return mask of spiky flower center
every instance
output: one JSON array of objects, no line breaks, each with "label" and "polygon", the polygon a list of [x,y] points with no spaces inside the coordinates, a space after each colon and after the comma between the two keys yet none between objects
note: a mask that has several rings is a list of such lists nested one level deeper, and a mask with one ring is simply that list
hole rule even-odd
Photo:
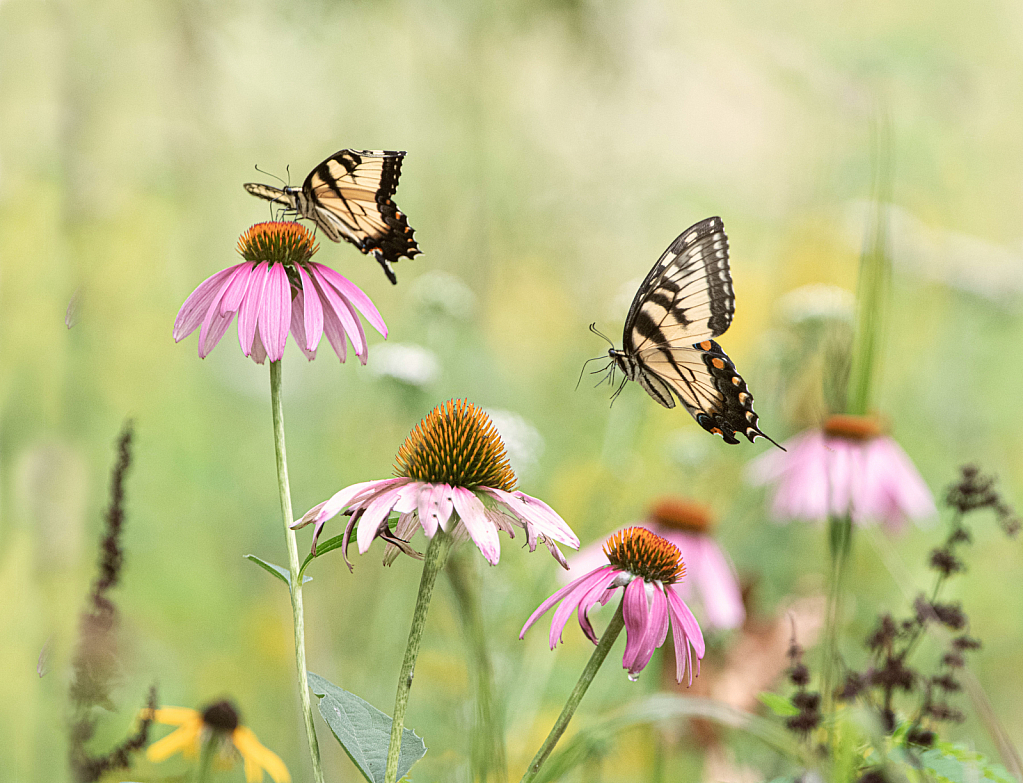
[{"label": "spiky flower center", "polygon": [[603,549],[611,564],[644,579],[648,582],[658,581],[667,585],[680,581],[685,576],[685,567],[681,552],[674,544],[642,527],[630,527],[614,534],[605,541]]},{"label": "spiky flower center", "polygon": [[273,221],[254,224],[239,237],[238,251],[245,260],[258,263],[265,261],[271,264],[280,263],[286,266],[290,266],[307,261],[318,249],[311,233],[301,224],[291,221]]},{"label": "spiky flower center", "polygon": [[397,454],[395,469],[396,475],[430,483],[442,483],[469,488],[483,486],[509,491],[515,490],[516,478],[510,466],[503,441],[489,417],[482,409],[465,400],[449,400],[436,408],[419,423],[408,436]]},{"label": "spiky flower center", "polygon": [[207,706],[203,711],[202,716],[204,725],[216,733],[229,734],[237,728],[240,722],[238,713],[234,706],[226,699]]},{"label": "spiky flower center", "polygon": [[886,429],[879,417],[869,415],[865,416],[846,414],[836,414],[831,416],[825,421],[823,429],[826,435],[857,441],[866,441],[884,434]]},{"label": "spiky flower center", "polygon": [[666,498],[659,501],[651,510],[651,517],[658,523],[666,527],[697,533],[706,533],[712,525],[713,517],[710,508],[702,504],[691,500],[680,498]]}]

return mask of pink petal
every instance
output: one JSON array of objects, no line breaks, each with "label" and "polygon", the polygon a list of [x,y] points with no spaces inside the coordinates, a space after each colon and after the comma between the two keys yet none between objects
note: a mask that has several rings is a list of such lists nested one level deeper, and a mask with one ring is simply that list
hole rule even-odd
[{"label": "pink petal", "polygon": [[250,273],[251,278],[248,289],[238,312],[238,331],[239,341],[244,355],[249,356],[252,350],[257,327],[259,311],[263,305],[263,295],[269,270],[268,262],[260,262]]},{"label": "pink petal", "polygon": [[310,350],[307,346],[307,338],[305,328],[304,307],[304,293],[300,290],[296,292],[295,297],[292,302],[291,331],[299,348],[310,361],[315,359],[316,353],[315,347]]},{"label": "pink petal", "polygon": [[449,533],[449,523],[453,507],[451,499],[451,486],[446,484],[426,484],[419,497],[418,503],[420,518],[427,536],[432,538],[436,531],[438,526]]},{"label": "pink petal", "polygon": [[709,623],[717,628],[728,629],[739,627],[745,619],[745,612],[739,584],[732,567],[725,554],[714,540],[705,536],[699,543],[695,557],[686,558],[687,570],[687,577],[695,582],[699,590],[701,600]]},{"label": "pink petal", "polygon": [[304,313],[303,331],[306,337],[305,348],[314,353],[323,333],[324,316],[319,293],[310,277],[301,265],[297,266],[303,292],[309,301]]},{"label": "pink petal", "polygon": [[[321,295],[321,302],[327,305],[324,311],[325,320],[324,327],[327,335],[339,356],[342,354],[345,333],[351,341],[357,355],[362,356],[366,349],[365,342],[361,338],[362,330],[343,297],[335,290],[323,276],[323,271],[330,268],[317,264],[310,264],[310,270],[317,289]],[[333,336],[328,328],[331,313],[334,317],[332,326],[335,332]],[[338,347],[339,341],[342,346],[342,351]],[[340,334],[336,333],[339,328]]]},{"label": "pink petal", "polygon": [[377,536],[381,524],[386,524],[386,520],[390,513],[394,503],[398,498],[399,488],[390,488],[374,498],[366,507],[358,523],[357,541],[360,554],[364,554]]},{"label": "pink petal", "polygon": [[487,520],[484,505],[474,493],[462,487],[454,487],[452,493],[452,499],[454,507],[467,531],[486,559],[492,565],[496,565],[499,561],[500,547],[497,529]]},{"label": "pink petal", "polygon": [[391,479],[375,480],[357,483],[349,486],[336,493],[327,500],[310,509],[299,521],[294,527],[299,528],[314,522],[318,523],[327,521],[356,502],[375,492],[384,490],[399,482],[407,483],[411,479]]},{"label": "pink petal", "polygon": [[268,357],[273,361],[279,361],[283,355],[291,322],[291,286],[283,264],[273,264],[268,271],[263,298],[263,303],[258,313],[259,332]]},{"label": "pink petal", "polygon": [[623,658],[623,667],[633,672],[633,667],[637,654],[641,652],[642,643],[646,636],[651,617],[650,607],[646,592],[646,582],[640,578],[636,578],[626,587],[623,603],[623,611],[627,636],[626,646]]},{"label": "pink petal", "polygon": [[522,639],[525,633],[532,624],[541,616],[564,597],[574,590],[578,585],[584,581],[592,578],[598,572],[592,572],[583,575],[557,591],[545,600],[534,612],[526,622],[520,632],[519,638]]},{"label": "pink petal", "polygon": [[235,275],[225,289],[225,293],[220,305],[220,313],[224,315],[237,312],[247,291],[251,278],[251,272],[254,266],[251,262],[246,262],[240,265],[239,274]]},{"label": "pink petal", "polygon": [[705,653],[705,645],[701,629],[692,613],[675,591],[672,586],[668,586],[665,591],[671,618],[673,637],[676,655],[676,679],[680,684],[687,667],[689,671],[689,684],[692,684],[692,652],[695,652],[697,659],[702,659]]},{"label": "pink petal", "polygon": [[578,548],[580,543],[578,538],[561,517],[542,501],[517,491],[510,493],[496,488],[480,487],[480,491],[490,495],[509,511],[514,518],[523,520],[536,526],[539,532],[571,547]]},{"label": "pink petal", "polygon": [[320,264],[312,264],[320,269],[322,275],[329,280],[335,289],[353,303],[366,319],[385,339],[388,334],[387,327],[379,313],[367,295],[356,286],[331,268]]},{"label": "pink petal", "polygon": [[249,271],[246,264],[235,266],[231,279],[224,282],[223,286],[211,302],[209,309],[200,330],[198,345],[199,356],[204,359],[224,335],[233,317],[233,313],[221,314],[219,304],[223,297],[230,289],[234,280],[248,275]]},{"label": "pink petal", "polygon": [[266,359],[267,353],[265,348],[261,340],[258,329],[254,336],[253,343],[251,349],[247,355],[255,361],[255,363],[262,365]]},{"label": "pink petal", "polygon": [[606,578],[594,581],[592,585],[581,595],[578,602],[577,619],[581,629],[590,641],[597,645],[598,639],[593,629],[588,613],[597,603],[605,605],[613,594],[616,588],[614,585],[624,572],[619,569],[613,567],[606,571]]},{"label": "pink petal", "polygon": [[664,642],[669,628],[668,605],[663,589],[657,585],[652,585],[652,591],[650,597],[651,603],[648,622],[644,634],[637,642],[633,659],[627,667],[623,658],[623,666],[628,669],[630,674],[634,675],[643,669],[649,662],[655,649]]},{"label": "pink petal", "polygon": [[[574,611],[581,612],[585,615],[594,603],[583,604],[595,592],[602,595],[606,590],[608,585],[614,581],[621,572],[610,566],[606,569],[600,569],[576,581],[576,590],[571,592],[557,609],[552,617],[552,622],[549,637],[550,646],[552,650],[560,638],[565,625]],[[589,626],[588,618],[584,629]]]},{"label": "pink petal", "polygon": [[205,280],[190,294],[181,307],[175,321],[172,334],[174,341],[178,342],[190,334],[201,325],[213,302],[221,297],[227,278],[231,277],[239,267],[235,266],[218,272]]}]

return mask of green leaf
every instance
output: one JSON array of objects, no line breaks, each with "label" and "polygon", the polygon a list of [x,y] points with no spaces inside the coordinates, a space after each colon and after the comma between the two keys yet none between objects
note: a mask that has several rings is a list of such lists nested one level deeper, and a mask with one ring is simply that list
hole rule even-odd
[{"label": "green leaf", "polygon": [[[243,557],[254,563],[280,579],[290,588],[290,575],[289,570],[268,562],[252,554],[248,554]],[[312,580],[312,577],[303,576],[302,583],[304,584]]]},{"label": "green leaf", "polygon": [[958,783],[973,783],[980,780],[993,781],[997,783],[1014,783],[1015,779],[1002,765],[989,761],[985,756],[966,747],[945,742],[938,742],[934,748],[922,752],[918,755],[925,768],[940,779]]},{"label": "green leaf", "polygon": [[758,700],[766,706],[775,714],[779,716],[786,717],[795,715],[799,713],[799,709],[793,705],[789,699],[771,692],[762,692],[757,695]]},{"label": "green leaf", "polygon": [[317,544],[315,555],[312,551],[305,559],[302,564],[299,573],[304,574],[305,569],[312,560],[328,552],[343,546],[344,539],[344,535],[340,534]]},{"label": "green leaf", "polygon": [[[320,698],[318,706],[321,715],[348,756],[368,781],[372,783],[384,783],[386,760],[392,724],[392,719],[359,697],[344,690],[312,672],[307,672],[308,683],[314,694]],[[425,753],[427,749],[422,739],[409,729],[403,728],[397,775],[399,781]]]}]

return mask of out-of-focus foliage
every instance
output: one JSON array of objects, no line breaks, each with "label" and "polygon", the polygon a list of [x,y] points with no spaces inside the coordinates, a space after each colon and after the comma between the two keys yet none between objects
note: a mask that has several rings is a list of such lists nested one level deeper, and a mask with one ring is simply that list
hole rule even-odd
[{"label": "out-of-focus foliage", "polygon": [[[590,321],[616,339],[637,282],[681,229],[710,214],[722,215],[729,235],[738,311],[721,341],[751,387],[764,430],[779,440],[816,419],[836,392],[835,375],[814,385],[849,336],[842,322],[793,322],[784,296],[807,283],[854,289],[870,188],[870,124],[881,111],[891,120],[893,170],[889,218],[894,274],[875,401],[936,492],[969,460],[1000,474],[1007,496],[1018,501],[1023,478],[1020,416],[1023,275],[1020,11],[1008,2],[725,3],[611,2],[272,2],[4,0],[0,5],[0,389],[0,736],[0,777],[15,780],[64,779],[67,669],[78,610],[91,580],[113,439],[126,415],[136,420],[135,464],[127,489],[124,575],[118,592],[124,664],[115,712],[100,727],[111,739],[125,735],[154,678],[166,703],[197,706],[230,694],[257,735],[303,780],[309,771],[298,714],[287,589],[242,555],[284,562],[274,467],[267,370],[242,357],[230,334],[204,362],[196,357],[195,336],[176,346],[169,337],[176,310],[201,279],[235,262],[237,234],[270,213],[240,185],[268,179],[254,165],[294,182],[339,147],[407,149],[397,201],[414,227],[424,255],[398,263],[396,288],[354,248],[324,242],[318,256],[365,289],[389,323],[392,341],[424,348],[435,364],[414,383],[373,367],[353,361],[341,367],[325,348],[311,365],[291,345],[283,366],[291,480],[297,514],[354,481],[387,476],[403,436],[435,403],[463,395],[530,432],[521,461],[523,489],[556,507],[586,543],[640,516],[655,496],[678,492],[711,503],[722,519],[719,535],[742,573],[756,578],[761,609],[820,590],[827,559],[822,529],[768,523],[761,493],[742,484],[742,466],[766,445],[729,447],[700,429],[682,410],[664,411],[633,384],[610,409],[608,388],[575,387],[581,364],[608,347],[585,329]],[[421,566],[405,558],[385,570],[377,547],[349,575],[338,554],[312,564],[306,596],[309,668],[389,712]],[[552,654],[540,634],[516,641],[522,622],[556,582],[552,559],[524,551],[520,537],[503,543],[501,564],[481,575],[497,688],[505,709],[510,771],[518,775],[548,730],[591,649],[579,633]],[[431,749],[414,771],[422,779],[466,779],[472,718],[466,654],[450,589],[442,586],[432,607],[407,721]],[[984,646],[975,667],[1012,739],[1023,744],[1023,685],[1019,680],[1023,557],[994,534],[979,537],[961,590]],[[914,530],[880,556],[863,537],[852,556],[850,638],[863,638],[879,606],[902,603],[902,585],[920,586],[928,535]],[[579,723],[656,689],[654,675],[633,683],[610,665],[587,695]],[[605,756],[607,779],[647,780],[653,740],[646,733]],[[356,771],[319,724],[329,779],[356,780]],[[952,736],[996,757],[982,726],[971,719]],[[36,675],[38,654],[52,635],[47,675]],[[669,762],[692,772],[696,758],[685,750]]]}]

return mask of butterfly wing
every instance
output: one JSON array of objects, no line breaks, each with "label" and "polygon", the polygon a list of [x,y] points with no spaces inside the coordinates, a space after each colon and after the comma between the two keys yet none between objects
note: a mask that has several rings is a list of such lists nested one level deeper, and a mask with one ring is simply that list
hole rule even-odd
[{"label": "butterfly wing", "polygon": [[404,152],[343,149],[316,166],[307,177],[302,188],[303,197],[302,214],[317,224],[332,241],[339,242],[343,237],[365,253],[372,252],[393,284],[396,280],[391,264],[403,256],[411,258],[420,252],[406,217],[392,200],[399,178]]},{"label": "butterfly wing", "polygon": [[642,283],[635,297],[626,320],[623,339],[624,351],[635,354],[652,346],[671,345],[689,345],[723,334],[730,325],[734,311],[734,297],[728,263],[728,241],[720,217],[711,217],[692,226],[680,234],[665,251]]},{"label": "butterfly wing", "polygon": [[758,428],[758,416],[753,410],[753,397],[730,359],[713,339],[727,330],[734,314],[734,296],[728,263],[728,241],[720,217],[711,217],[688,228],[673,241],[641,284],[626,319],[623,341],[624,366],[633,368],[633,376],[654,400],[668,409],[674,407],[676,396],[701,427],[735,445],[737,432],[752,441],[757,437],[770,438]]},{"label": "butterfly wing", "polygon": [[281,189],[266,185],[257,183],[245,183],[244,187],[246,191],[253,195],[266,200],[283,205],[292,210],[296,209],[295,198],[285,191]]},{"label": "butterfly wing", "polygon": [[640,369],[638,380],[656,401],[669,408],[674,406],[673,392],[697,422],[709,432],[720,435],[730,444],[739,443],[736,434],[743,434],[752,442],[759,436],[775,442],[758,428],[758,416],[753,409],[753,397],[730,359],[714,340],[705,340],[693,346],[665,346],[651,347],[636,355]]}]

